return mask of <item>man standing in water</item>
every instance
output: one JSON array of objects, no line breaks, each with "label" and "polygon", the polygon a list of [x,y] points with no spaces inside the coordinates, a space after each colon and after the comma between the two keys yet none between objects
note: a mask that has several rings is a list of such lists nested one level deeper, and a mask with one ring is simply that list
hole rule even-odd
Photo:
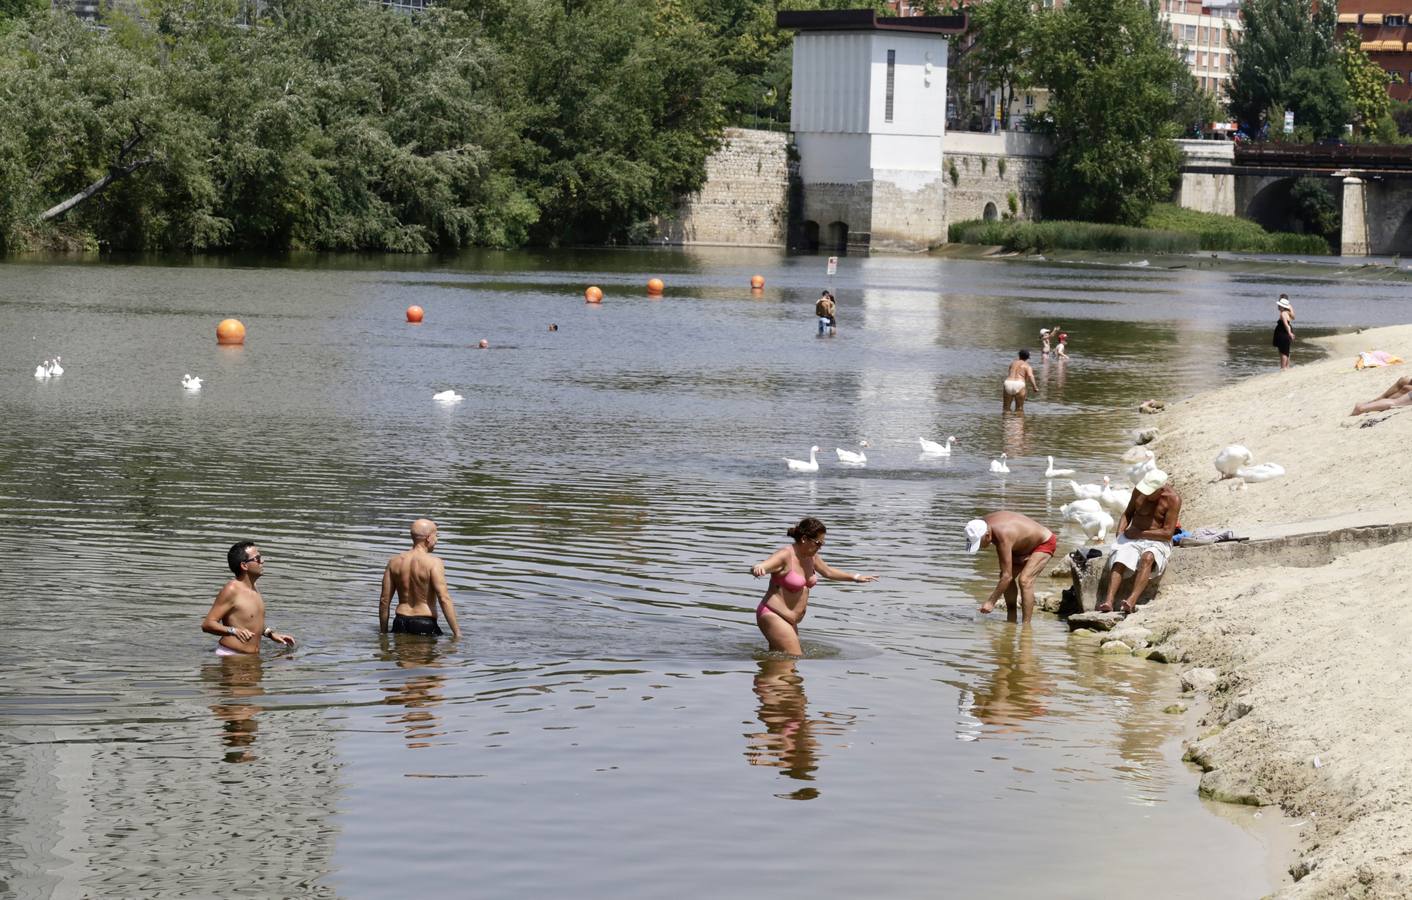
[{"label": "man standing in water", "polygon": [[294,647],[295,641],[292,636],[276,632],[265,625],[265,604],[254,584],[263,573],[263,558],[253,541],[242,541],[233,545],[228,552],[228,565],[235,577],[221,589],[201,626],[204,632],[222,637],[214,652],[221,656],[256,655],[260,654],[260,638],[265,637],[287,646]]},{"label": "man standing in water", "polygon": [[1120,610],[1127,613],[1135,611],[1137,603],[1153,575],[1161,576],[1172,548],[1172,539],[1176,529],[1182,501],[1178,494],[1166,484],[1168,477],[1162,470],[1153,469],[1148,471],[1134,489],[1128,505],[1118,524],[1114,551],[1110,557],[1109,581],[1105,600],[1096,609],[1101,612],[1113,611],[1115,598],[1126,571],[1133,571],[1132,586],[1128,598],[1118,605]]},{"label": "man standing in water", "polygon": [[410,530],[413,548],[395,556],[388,562],[383,575],[379,605],[380,633],[388,632],[388,619],[392,595],[396,594],[398,602],[391,630],[396,633],[437,636],[443,634],[437,622],[436,601],[445,617],[454,638],[459,639],[461,634],[445,577],[443,561],[432,553],[437,541],[437,527],[433,521],[423,518],[413,522]]},{"label": "man standing in water", "polygon": [[837,326],[836,319],[836,306],[834,298],[830,291],[824,290],[816,303],[815,312],[819,320],[819,333],[823,334],[826,329],[831,335],[836,333]]},{"label": "man standing in water", "polygon": [[1036,577],[1057,549],[1057,536],[1041,524],[1021,514],[1008,511],[998,511],[968,522],[965,527],[968,552],[974,554],[988,544],[994,544],[1000,567],[1000,576],[996,586],[979,609],[981,613],[989,614],[1003,594],[1007,604],[1007,621],[1017,621],[1017,592],[1023,604],[1023,621],[1031,621],[1035,605],[1033,586]]},{"label": "man standing in water", "polygon": [[1027,393],[1027,384],[1033,387],[1037,393],[1039,389],[1033,370],[1028,361],[1030,356],[1029,350],[1023,349],[1018,352],[1017,359],[1011,362],[1003,383],[1002,410],[1008,412],[1013,402],[1014,410],[1022,414]]}]

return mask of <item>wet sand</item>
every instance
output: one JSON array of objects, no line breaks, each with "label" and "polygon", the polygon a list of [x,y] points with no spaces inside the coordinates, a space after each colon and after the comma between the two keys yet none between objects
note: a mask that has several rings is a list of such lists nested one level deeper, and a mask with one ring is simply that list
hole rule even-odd
[{"label": "wet sand", "polygon": [[[1305,825],[1284,897],[1407,897],[1412,893],[1412,729],[1407,725],[1408,635],[1412,634],[1412,607],[1405,587],[1412,583],[1412,514],[1407,449],[1412,438],[1412,408],[1350,418],[1352,405],[1379,395],[1412,365],[1354,371],[1356,352],[1382,348],[1412,361],[1412,325],[1325,338],[1329,359],[1305,365],[1297,343],[1292,370],[1259,376],[1170,406],[1139,424],[1159,426],[1158,458],[1184,499],[1183,527],[1229,526],[1253,541],[1178,550],[1158,601],[1127,620],[1146,627],[1182,671],[1201,666],[1216,669],[1216,681],[1188,752],[1206,770],[1202,789],[1253,802],[1274,802]],[[1213,458],[1230,443],[1244,444],[1259,462],[1276,461],[1288,471],[1283,477],[1234,490],[1233,480],[1218,481]]]}]

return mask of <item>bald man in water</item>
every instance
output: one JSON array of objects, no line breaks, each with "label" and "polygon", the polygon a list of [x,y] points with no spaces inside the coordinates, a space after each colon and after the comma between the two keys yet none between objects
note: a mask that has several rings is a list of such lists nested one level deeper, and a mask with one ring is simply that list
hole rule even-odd
[{"label": "bald man in water", "polygon": [[379,605],[380,632],[387,633],[391,600],[395,592],[398,601],[391,632],[434,636],[444,634],[438,625],[435,599],[444,615],[454,638],[459,639],[461,634],[445,577],[443,561],[432,553],[437,541],[437,527],[433,521],[423,518],[413,522],[410,530],[413,548],[395,556],[388,562],[383,575]]}]

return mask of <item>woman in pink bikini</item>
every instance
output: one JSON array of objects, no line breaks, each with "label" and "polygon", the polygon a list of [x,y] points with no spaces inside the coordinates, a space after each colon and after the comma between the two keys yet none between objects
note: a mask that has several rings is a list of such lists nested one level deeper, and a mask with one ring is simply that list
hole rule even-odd
[{"label": "woman in pink bikini", "polygon": [[771,650],[798,656],[803,655],[797,627],[806,613],[810,588],[816,586],[819,576],[831,580],[863,583],[875,581],[878,576],[847,573],[830,567],[818,554],[825,541],[826,527],[817,519],[807,516],[786,533],[794,542],[780,549],[762,562],[752,567],[751,572],[755,577],[770,575],[770,582],[763,598],[756,609],[757,624],[768,641]]}]

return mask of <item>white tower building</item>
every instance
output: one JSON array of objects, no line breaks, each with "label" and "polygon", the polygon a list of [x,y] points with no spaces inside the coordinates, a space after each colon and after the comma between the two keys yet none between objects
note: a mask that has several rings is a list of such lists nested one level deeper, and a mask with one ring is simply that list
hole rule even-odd
[{"label": "white tower building", "polygon": [[948,35],[960,34],[967,27],[965,15],[897,18],[878,17],[873,10],[778,12],[776,26],[794,30],[791,128],[798,153],[802,196],[797,206],[803,244],[832,249],[924,250],[945,240],[943,141],[945,126]]}]

